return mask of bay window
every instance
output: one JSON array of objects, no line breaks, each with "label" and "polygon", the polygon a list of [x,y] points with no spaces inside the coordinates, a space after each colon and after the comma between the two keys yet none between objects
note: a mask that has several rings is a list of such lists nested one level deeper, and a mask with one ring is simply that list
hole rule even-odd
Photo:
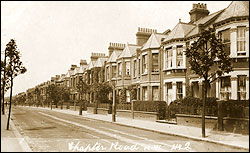
[{"label": "bay window", "polygon": [[130,94],[129,90],[126,90],[126,102],[130,102]]},{"label": "bay window", "polygon": [[158,86],[153,86],[152,88],[152,92],[153,100],[155,101],[159,100],[159,90]]},{"label": "bay window", "polygon": [[145,74],[147,73],[147,60],[148,62],[147,57],[148,59],[147,55],[143,55],[142,58],[142,73]]},{"label": "bay window", "polygon": [[122,63],[118,63],[118,76],[121,76],[122,74]]},{"label": "bay window", "polygon": [[159,63],[158,57],[158,53],[152,53],[152,72],[159,72],[159,68],[158,61]]},{"label": "bay window", "polygon": [[134,60],[133,65],[133,77],[136,77],[136,74],[137,64],[136,60]]},{"label": "bay window", "polygon": [[106,70],[107,80],[109,80],[110,79],[109,74],[109,67],[107,67]]},{"label": "bay window", "polygon": [[230,44],[231,46],[230,37],[230,29],[227,29],[219,32],[219,36],[222,41],[223,45],[224,43],[225,48],[224,48],[227,55],[230,55]]},{"label": "bay window", "polygon": [[183,65],[183,46],[181,45],[179,46],[177,46],[176,53],[177,51],[176,65],[178,67],[182,67]]},{"label": "bay window", "polygon": [[176,82],[177,87],[176,90],[177,90],[176,95],[176,99],[182,99],[183,97],[183,91],[182,86],[182,82]]},{"label": "bay window", "polygon": [[140,71],[141,67],[140,65],[142,64],[140,63],[141,61],[139,58],[138,60],[138,76],[140,76],[140,72],[141,70]]},{"label": "bay window", "polygon": [[238,100],[246,100],[246,75],[238,75],[238,79],[236,80],[238,80],[237,85],[238,85],[238,89],[237,94],[238,92],[237,96],[238,94]]},{"label": "bay window", "polygon": [[125,62],[126,68],[126,76],[130,76],[130,62]]},{"label": "bay window", "polygon": [[229,98],[230,100],[231,96],[231,83],[230,76],[225,76],[227,77],[221,77],[220,80],[220,84],[221,82],[220,87],[220,99],[225,99]]},{"label": "bay window", "polygon": [[147,87],[143,87],[142,90],[143,94],[142,92],[143,96],[143,101],[147,101],[148,99]]},{"label": "bay window", "polygon": [[241,55],[245,56],[246,54],[246,41],[245,36],[246,28],[244,27],[237,27],[237,56],[243,56]]},{"label": "bay window", "polygon": [[116,76],[116,66],[112,66],[112,78],[115,78]]},{"label": "bay window", "polygon": [[172,47],[168,47],[170,48],[166,48],[166,53],[165,51],[166,59],[166,64],[165,62],[166,69],[169,68],[171,68],[172,67],[173,55]]}]

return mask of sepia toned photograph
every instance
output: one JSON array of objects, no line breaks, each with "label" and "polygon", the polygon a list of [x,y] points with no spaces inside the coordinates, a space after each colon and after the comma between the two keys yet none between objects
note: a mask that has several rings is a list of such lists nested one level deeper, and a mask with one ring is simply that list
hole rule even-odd
[{"label": "sepia toned photograph", "polygon": [[1,152],[249,152],[249,1],[1,1]]}]

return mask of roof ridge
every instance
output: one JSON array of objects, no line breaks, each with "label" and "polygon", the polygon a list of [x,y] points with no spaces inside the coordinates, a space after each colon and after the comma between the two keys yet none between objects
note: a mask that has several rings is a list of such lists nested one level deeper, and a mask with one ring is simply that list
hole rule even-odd
[{"label": "roof ridge", "polygon": [[247,9],[249,10],[249,8],[247,8],[247,7],[243,2],[245,1],[239,1],[244,4],[242,5]]},{"label": "roof ridge", "polygon": [[225,10],[226,8],[223,9],[218,11],[217,11],[206,16],[202,17],[194,23],[196,23],[197,26],[197,21],[199,21],[205,18],[209,17],[213,15],[221,12]]}]

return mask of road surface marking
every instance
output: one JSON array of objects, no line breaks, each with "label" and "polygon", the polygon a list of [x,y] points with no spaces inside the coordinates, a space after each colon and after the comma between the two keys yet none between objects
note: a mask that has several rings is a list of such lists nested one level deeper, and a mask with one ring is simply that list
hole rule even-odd
[{"label": "road surface marking", "polygon": [[[137,144],[143,147],[144,148],[146,148],[144,147],[148,145],[147,144],[141,143],[139,143],[135,141],[121,136],[115,135],[115,134],[103,131],[97,129],[84,125],[74,122],[66,120],[50,115],[46,114],[42,112],[37,112],[39,113],[46,116],[53,118],[57,120],[71,124],[85,128],[96,132],[102,134],[107,135],[107,136],[115,138],[120,140],[121,141],[122,141],[133,144]],[[158,147],[159,151],[169,152],[171,150],[166,150],[161,148],[159,148]]]}]

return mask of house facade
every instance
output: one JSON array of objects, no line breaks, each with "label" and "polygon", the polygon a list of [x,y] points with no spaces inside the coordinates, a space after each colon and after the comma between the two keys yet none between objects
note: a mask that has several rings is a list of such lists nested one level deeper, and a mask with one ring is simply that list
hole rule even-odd
[{"label": "house facade", "polygon": [[[108,50],[108,56],[102,53],[92,53],[90,63],[81,61],[80,68],[73,64],[68,72],[59,79],[63,84],[71,89],[71,100],[77,100],[76,84],[81,77],[87,84],[91,85],[96,82],[107,82],[114,86],[117,96],[121,96],[121,91],[124,89],[126,93],[126,102],[131,102],[131,96],[129,91],[132,87],[136,92],[136,99],[146,101],[164,101],[168,104],[177,99],[181,99],[187,96],[202,98],[203,80],[192,72],[185,53],[186,48],[191,45],[194,41],[198,39],[199,34],[203,29],[214,28],[217,36],[222,39],[225,46],[225,52],[232,59],[233,71],[227,74],[223,74],[222,77],[214,76],[217,80],[211,84],[206,94],[210,97],[215,97],[219,99],[223,99],[227,98],[237,100],[242,100],[249,99],[249,1],[233,1],[225,9],[212,13],[208,10],[206,4],[201,3],[193,4],[189,13],[190,21],[186,23],[180,20],[172,30],[168,29],[162,33],[156,32],[158,30],[139,27],[136,36],[136,44],[132,44],[110,43]],[[94,92],[87,94],[87,99],[91,104],[94,100]],[[54,83],[54,77],[49,83]],[[112,99],[112,93],[110,93],[109,98]]]}]

